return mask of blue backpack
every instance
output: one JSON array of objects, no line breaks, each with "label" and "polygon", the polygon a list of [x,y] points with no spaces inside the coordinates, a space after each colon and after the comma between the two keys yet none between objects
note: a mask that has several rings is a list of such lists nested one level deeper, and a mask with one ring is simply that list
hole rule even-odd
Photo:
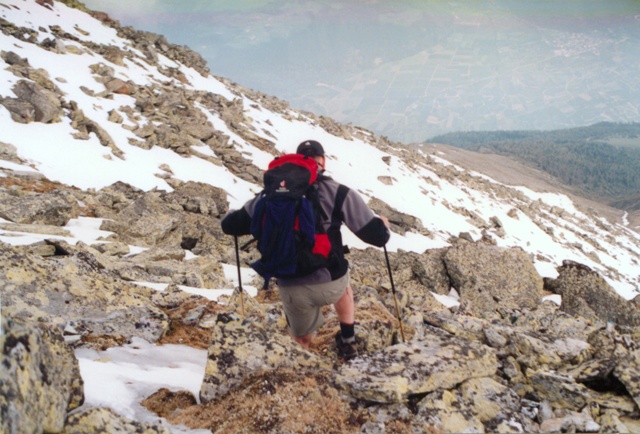
[{"label": "blue backpack", "polygon": [[297,154],[287,154],[273,159],[264,175],[264,189],[255,206],[251,221],[251,233],[258,242],[257,247],[261,255],[260,259],[252,263],[251,267],[267,281],[272,277],[281,278],[301,277],[311,273],[319,268],[328,266],[331,250],[331,243],[327,234],[323,229],[320,221],[323,214],[319,204],[317,193],[318,166],[313,158]]}]

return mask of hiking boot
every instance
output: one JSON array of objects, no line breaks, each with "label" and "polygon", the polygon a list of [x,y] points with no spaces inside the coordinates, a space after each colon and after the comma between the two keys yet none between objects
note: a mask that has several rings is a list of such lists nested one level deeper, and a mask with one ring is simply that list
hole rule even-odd
[{"label": "hiking boot", "polygon": [[355,337],[350,338],[348,342],[344,341],[340,332],[338,332],[335,337],[336,344],[339,356],[343,358],[346,362],[358,356],[358,353],[356,345]]}]

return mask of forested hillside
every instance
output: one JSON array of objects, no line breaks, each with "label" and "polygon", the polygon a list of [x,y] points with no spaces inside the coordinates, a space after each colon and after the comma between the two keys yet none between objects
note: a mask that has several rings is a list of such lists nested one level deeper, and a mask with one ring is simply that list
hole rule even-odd
[{"label": "forested hillside", "polygon": [[569,186],[579,189],[587,197],[624,209],[633,210],[639,207],[638,194],[640,187],[640,123],[610,123],[605,122],[586,127],[548,131],[503,131],[481,132],[459,132],[433,137],[428,142],[446,144],[465,149],[487,153],[494,153],[515,158],[525,163],[550,174]]}]

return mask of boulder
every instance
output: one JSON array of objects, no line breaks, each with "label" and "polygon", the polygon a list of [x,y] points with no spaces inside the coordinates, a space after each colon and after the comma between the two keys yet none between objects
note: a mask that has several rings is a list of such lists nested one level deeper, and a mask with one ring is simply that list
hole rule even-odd
[{"label": "boulder", "polygon": [[472,315],[490,317],[499,309],[532,309],[538,305],[542,296],[543,282],[527,253],[518,248],[501,248],[480,243],[459,242],[447,251],[444,258],[446,266],[452,286],[458,291],[462,307]]},{"label": "boulder", "polygon": [[171,434],[171,430],[160,422],[143,422],[135,421],[119,415],[110,409],[106,408],[90,408],[70,415],[67,419],[62,434],[90,434],[113,433],[161,434]]},{"label": "boulder", "polygon": [[54,192],[34,195],[10,196],[3,199],[0,203],[0,217],[16,223],[61,226],[65,226],[74,215],[74,210],[70,202],[62,194]]},{"label": "boulder", "polygon": [[449,295],[451,288],[451,284],[444,261],[444,257],[448,249],[444,248],[432,249],[426,251],[411,263],[412,272],[416,280],[432,292],[442,295]]},{"label": "boulder", "polygon": [[80,374],[78,361],[70,348],[66,345],[61,332],[56,328],[49,325],[26,322],[12,318],[3,311],[0,328],[0,352],[2,359],[0,366],[0,431],[4,433],[33,432],[61,432],[68,412],[80,406],[84,402],[83,382]]},{"label": "boulder", "polygon": [[[34,82],[26,80],[19,80],[12,89],[17,98],[6,98],[0,100],[0,104],[4,105],[12,114],[14,121],[25,123],[32,121],[46,123],[55,122],[59,121],[61,115],[63,114],[60,101],[56,94]],[[27,117],[25,111],[29,106],[31,109]]]},{"label": "boulder", "polygon": [[176,229],[179,219],[178,213],[183,209],[178,205],[171,206],[163,201],[161,193],[153,191],[143,195],[127,205],[118,213],[115,220],[105,220],[102,224],[100,229],[118,233],[122,241],[132,244],[147,247],[158,245],[167,240]]},{"label": "boulder", "polygon": [[427,421],[430,427],[438,432],[455,433],[484,433],[485,430],[481,420],[469,411],[464,410],[463,405],[457,398],[454,393],[448,390],[438,390],[431,393],[419,402],[418,407],[418,415]]},{"label": "boulder", "polygon": [[632,352],[626,357],[619,359],[613,371],[614,376],[622,383],[635,402],[640,410],[640,349]]},{"label": "boulder", "polygon": [[172,192],[167,194],[166,199],[167,201],[179,204],[186,212],[201,214],[207,216],[212,216],[219,217],[225,215],[228,210],[227,199],[227,195],[225,191],[221,189],[205,183],[189,181],[180,185]]},{"label": "boulder", "polygon": [[[463,408],[468,409],[484,424],[489,424],[493,426],[498,425],[501,421],[510,420],[515,423],[521,423],[525,421],[519,421],[522,411],[522,406],[520,398],[513,390],[493,379],[488,377],[483,377],[479,378],[473,378],[462,383],[457,390],[458,400],[463,403]],[[526,421],[527,424],[532,421]]]},{"label": "boulder", "polygon": [[151,342],[157,341],[164,333],[169,325],[165,314],[150,303],[152,290],[116,280],[111,275],[101,273],[101,265],[90,253],[82,251],[73,252],[71,247],[66,255],[59,242],[56,250],[62,253],[47,259],[26,253],[5,244],[0,244],[0,256],[7,259],[0,263],[0,292],[2,292],[3,314],[26,320],[36,320],[57,325],[62,328],[71,323],[82,337],[106,335],[128,339],[135,336]]},{"label": "boulder", "polygon": [[388,347],[378,352],[357,357],[341,367],[337,379],[338,384],[342,385],[352,397],[371,402],[389,403],[406,401],[412,395],[423,394],[442,389],[449,389],[467,379],[494,375],[498,368],[498,361],[492,349],[477,342],[446,335],[432,334],[427,339],[408,342]]},{"label": "boulder", "polygon": [[367,205],[379,215],[386,216],[392,226],[392,230],[401,234],[408,232],[406,231],[419,232],[424,229],[421,220],[413,216],[397,211],[384,202],[376,198],[372,198]]},{"label": "boulder", "polygon": [[546,279],[545,288],[562,296],[562,310],[574,316],[581,316],[589,319],[636,327],[640,326],[640,310],[633,304],[623,298],[597,273],[593,271],[588,267],[572,261],[564,261],[562,266],[557,268],[559,276],[555,279]]},{"label": "boulder", "polygon": [[584,385],[576,382],[574,378],[569,375],[551,371],[538,371],[530,374],[530,380],[534,391],[540,400],[547,400],[552,403],[554,407],[578,411],[584,408],[593,398],[592,392]]},{"label": "boulder", "polygon": [[200,398],[203,403],[219,399],[233,389],[239,387],[246,378],[261,371],[280,369],[307,369],[316,370],[331,369],[331,364],[327,361],[304,349],[289,336],[275,332],[259,322],[250,318],[242,319],[232,314],[224,313],[218,315],[216,320],[217,324],[213,329],[204,379],[200,391]]}]

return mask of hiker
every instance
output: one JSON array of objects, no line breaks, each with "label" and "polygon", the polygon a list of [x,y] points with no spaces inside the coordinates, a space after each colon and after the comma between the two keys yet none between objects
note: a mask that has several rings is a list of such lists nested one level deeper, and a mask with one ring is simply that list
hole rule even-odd
[{"label": "hiker", "polygon": [[[303,156],[314,160],[317,165],[317,201],[321,209],[320,223],[331,242],[331,254],[333,259],[330,263],[307,274],[288,277],[277,277],[277,283],[292,338],[306,349],[310,346],[314,332],[325,322],[321,310],[322,306],[333,304],[340,323],[340,330],[335,336],[339,354],[347,361],[357,356],[354,325],[355,321],[355,309],[353,292],[349,279],[349,265],[344,256],[345,248],[342,243],[340,227],[343,222],[357,236],[366,243],[379,247],[384,246],[390,237],[389,222],[385,217],[377,217],[357,192],[335,181],[324,174],[327,162],[323,147],[318,141],[308,140],[301,143],[297,148],[295,157]],[[223,219],[221,224],[224,232],[231,235],[245,235],[251,232],[252,217],[261,194],[244,204],[241,209],[229,212]]]}]

